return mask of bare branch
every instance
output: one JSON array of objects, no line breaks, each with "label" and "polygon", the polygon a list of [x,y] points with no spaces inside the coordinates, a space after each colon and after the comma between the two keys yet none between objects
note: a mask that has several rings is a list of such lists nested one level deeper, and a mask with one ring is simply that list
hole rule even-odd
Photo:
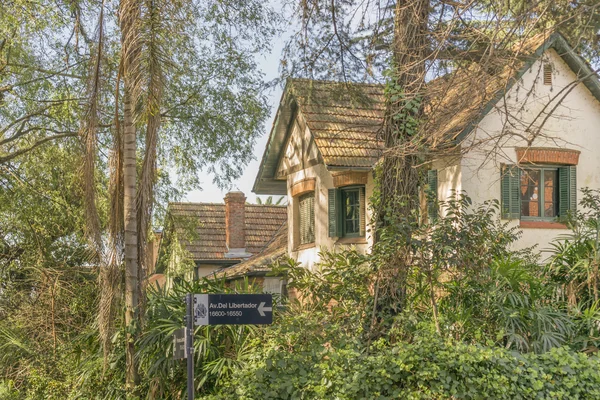
[{"label": "bare branch", "polygon": [[75,137],[78,135],[75,131],[70,133],[68,133],[50,136],[42,139],[36,142],[32,145],[26,148],[21,149],[10,154],[4,156],[0,156],[0,163],[4,163],[9,161],[19,156],[29,152],[40,146],[45,143],[56,140],[68,137]]}]

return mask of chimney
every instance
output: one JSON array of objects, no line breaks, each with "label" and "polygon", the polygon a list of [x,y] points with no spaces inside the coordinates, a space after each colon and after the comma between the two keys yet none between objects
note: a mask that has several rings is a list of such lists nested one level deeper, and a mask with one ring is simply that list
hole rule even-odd
[{"label": "chimney", "polygon": [[246,198],[243,192],[237,191],[227,193],[224,199],[225,203],[226,244],[229,251],[225,255],[226,258],[247,258],[252,255],[246,252],[245,235],[245,202]]}]

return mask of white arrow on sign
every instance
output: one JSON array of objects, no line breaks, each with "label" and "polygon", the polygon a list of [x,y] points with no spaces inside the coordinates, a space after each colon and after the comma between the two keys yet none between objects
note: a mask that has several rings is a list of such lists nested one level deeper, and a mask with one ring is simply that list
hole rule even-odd
[{"label": "white arrow on sign", "polygon": [[258,307],[258,311],[261,316],[264,317],[265,317],[265,311],[272,312],[272,307],[265,307],[265,302],[261,302]]}]

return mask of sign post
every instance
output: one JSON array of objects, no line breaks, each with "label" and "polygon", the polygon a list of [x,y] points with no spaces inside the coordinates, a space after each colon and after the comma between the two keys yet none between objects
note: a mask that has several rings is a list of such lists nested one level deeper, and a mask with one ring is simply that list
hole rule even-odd
[{"label": "sign post", "polygon": [[185,329],[180,329],[174,332],[174,359],[187,358],[187,386],[188,400],[194,400],[194,370],[193,341],[194,325],[263,325],[272,323],[273,309],[272,294],[194,294],[188,293],[185,298],[186,306]]},{"label": "sign post", "polygon": [[186,353],[187,357],[187,384],[188,400],[194,400],[194,372],[193,339],[194,320],[193,319],[193,296],[190,292],[186,296],[186,345],[187,349]]}]

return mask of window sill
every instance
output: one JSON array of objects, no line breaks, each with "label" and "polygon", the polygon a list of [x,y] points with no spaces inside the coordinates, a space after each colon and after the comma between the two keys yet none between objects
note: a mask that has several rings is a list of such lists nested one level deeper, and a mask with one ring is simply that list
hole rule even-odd
[{"label": "window sill", "polygon": [[342,245],[361,244],[367,244],[367,241],[365,237],[346,237],[344,238],[339,238],[335,243],[335,245]]},{"label": "window sill", "polygon": [[312,243],[308,243],[299,245],[295,247],[293,251],[298,251],[313,248],[315,247],[315,243],[313,241]]},{"label": "window sill", "polygon": [[567,229],[566,225],[562,223],[549,221],[538,221],[524,220],[520,220],[520,228],[541,229]]}]

